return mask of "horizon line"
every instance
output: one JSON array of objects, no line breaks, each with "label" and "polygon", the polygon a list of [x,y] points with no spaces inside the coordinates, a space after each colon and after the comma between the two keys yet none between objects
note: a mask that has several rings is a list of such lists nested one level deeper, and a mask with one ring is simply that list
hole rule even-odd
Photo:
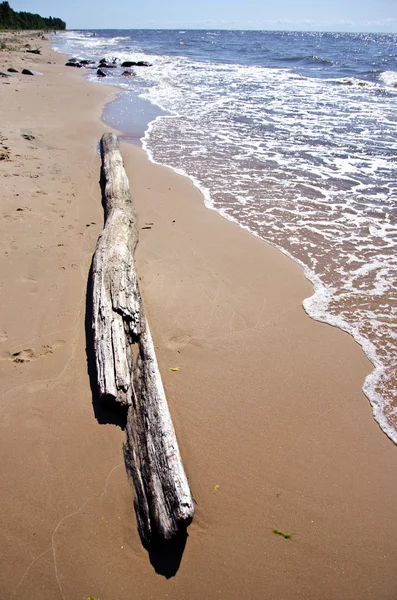
[{"label": "horizon line", "polygon": [[397,31],[351,30],[345,30],[307,29],[277,29],[245,28],[235,28],[213,27],[150,27],[144,26],[146,27],[133,27],[129,28],[111,27],[76,27],[66,28],[66,31],[145,31],[143,30],[150,31],[251,31],[267,33],[293,32],[296,33],[329,33],[352,34],[362,33],[367,34],[380,34],[397,35]]}]

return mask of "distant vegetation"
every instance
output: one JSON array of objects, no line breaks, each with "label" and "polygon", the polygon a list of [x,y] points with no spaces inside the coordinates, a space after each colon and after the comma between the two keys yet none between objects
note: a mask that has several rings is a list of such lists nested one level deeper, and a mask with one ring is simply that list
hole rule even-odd
[{"label": "distant vegetation", "polygon": [[7,1],[0,3],[0,30],[45,30],[49,29],[54,30],[66,30],[66,23],[60,19],[51,17],[45,18],[39,15],[26,12],[17,12],[12,9]]}]

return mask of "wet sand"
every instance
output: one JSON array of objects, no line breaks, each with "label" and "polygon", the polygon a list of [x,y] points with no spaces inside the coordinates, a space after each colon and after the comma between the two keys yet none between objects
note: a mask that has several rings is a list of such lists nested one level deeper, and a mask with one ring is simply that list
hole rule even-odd
[{"label": "wet sand", "polygon": [[[197,505],[185,549],[150,557],[139,541],[133,507],[133,492],[125,473],[122,454],[123,433],[117,415],[93,406],[86,349],[86,289],[91,258],[103,223],[97,142],[107,127],[99,121],[103,104],[115,94],[113,89],[84,82],[81,70],[64,67],[64,59],[41,41],[43,56],[29,56],[20,52],[0,52],[0,69],[28,67],[43,74],[0,79],[2,114],[0,152],[8,154],[0,163],[2,187],[0,268],[2,273],[0,330],[1,410],[1,598],[118,600],[231,598],[308,599],[391,599],[396,597],[395,549],[397,541],[397,523],[394,516],[397,493],[397,450],[372,419],[371,407],[360,389],[371,367],[358,345],[345,333],[307,318],[300,303],[312,290],[298,266],[276,250],[204,207],[201,195],[189,180],[150,163],[141,149],[121,144],[141,229],[136,257],[141,287],[184,463]],[[290,540],[275,534],[273,530],[294,534]]]}]

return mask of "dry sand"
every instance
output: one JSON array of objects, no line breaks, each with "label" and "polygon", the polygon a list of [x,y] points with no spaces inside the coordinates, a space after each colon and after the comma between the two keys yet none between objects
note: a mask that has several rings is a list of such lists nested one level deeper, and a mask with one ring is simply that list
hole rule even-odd
[{"label": "dry sand", "polygon": [[[139,541],[132,501],[134,496],[123,467],[122,450],[124,435],[112,413],[93,409],[85,346],[86,288],[91,257],[103,222],[99,181],[100,161],[95,145],[107,127],[99,120],[102,104],[114,94],[113,89],[84,82],[80,70],[63,67],[64,59],[41,43],[43,56],[31,56],[18,52],[0,52],[0,69],[28,67],[44,74],[0,79],[1,141],[1,209],[0,290],[1,426],[0,599],[82,600],[90,596],[100,600],[201,599],[226,598],[330,600],[396,599],[397,595],[396,551],[397,449],[379,429],[360,386],[372,367],[350,336],[306,317],[300,302],[312,292],[299,267],[281,253],[205,208],[200,194],[190,181],[150,162],[139,148],[121,145],[141,226],[140,241],[136,255],[142,290],[184,462],[197,506],[183,555],[149,556]],[[296,534],[289,540],[273,533],[273,529]]]}]

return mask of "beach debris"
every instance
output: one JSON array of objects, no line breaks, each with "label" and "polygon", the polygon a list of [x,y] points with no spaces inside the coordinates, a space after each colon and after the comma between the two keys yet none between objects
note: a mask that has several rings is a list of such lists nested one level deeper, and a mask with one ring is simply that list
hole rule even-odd
[{"label": "beach debris", "polygon": [[121,63],[121,67],[148,67],[152,66],[152,64],[146,61],[125,61]]},{"label": "beach debris", "polygon": [[174,372],[179,371],[180,367],[171,367],[170,370]]},{"label": "beach debris", "polygon": [[40,48],[32,49],[34,50],[30,49],[27,49],[25,52],[34,54],[39,55],[41,55],[41,46]]},{"label": "beach debris", "polygon": [[22,74],[27,75],[32,75],[33,77],[34,73],[31,70],[27,69],[23,69],[22,72]]},{"label": "beach debris", "polygon": [[153,228],[150,226],[145,226],[140,229],[145,230],[149,230]]},{"label": "beach debris", "polygon": [[[194,516],[194,503],[184,469],[158,365],[154,347],[141,296],[134,266],[134,252],[138,239],[138,230],[135,210],[132,203],[129,185],[116,135],[107,132],[101,138],[102,170],[104,182],[105,227],[98,241],[92,264],[92,329],[99,399],[127,407],[126,437],[124,456],[127,472],[131,478],[136,491],[135,508],[139,532],[143,545],[169,540],[178,535],[186,535],[186,529]],[[134,344],[138,349],[133,351]]]},{"label": "beach debris", "polygon": [[106,73],[103,73],[105,72],[101,70],[103,69],[97,69],[97,76],[100,77],[106,77]]},{"label": "beach debris", "polygon": [[27,133],[22,133],[21,136],[22,137],[27,140],[30,141],[35,139],[35,136],[31,134]]},{"label": "beach debris", "polygon": [[219,491],[220,487],[220,485],[216,484],[213,489],[213,493],[215,494]]},{"label": "beach debris", "polygon": [[77,68],[81,68],[82,66],[83,65],[79,62],[75,61],[67,61],[69,62],[65,63],[65,66],[75,67]]},{"label": "beach debris", "polygon": [[296,534],[294,533],[286,533],[281,531],[277,529],[274,529],[272,530],[275,535],[278,535],[284,538],[285,539],[292,539],[292,537]]}]

